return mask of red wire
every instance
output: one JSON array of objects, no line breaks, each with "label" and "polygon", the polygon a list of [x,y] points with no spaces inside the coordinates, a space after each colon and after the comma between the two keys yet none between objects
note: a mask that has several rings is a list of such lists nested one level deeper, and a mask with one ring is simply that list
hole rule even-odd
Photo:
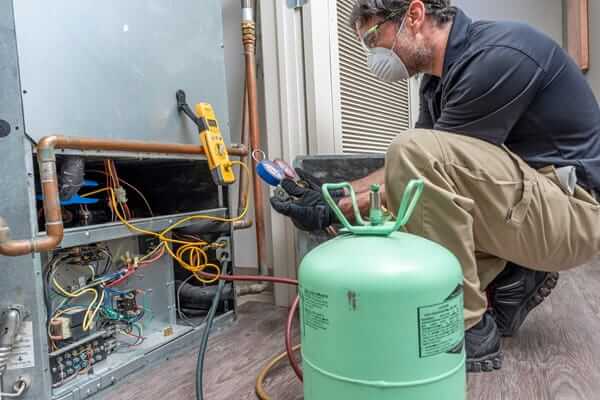
[{"label": "red wire", "polygon": [[297,295],[289,311],[286,326],[285,339],[285,343],[287,355],[290,363],[296,375],[301,382],[303,381],[303,372],[298,363],[294,355],[292,343],[292,328],[295,315],[299,305],[300,297]]},{"label": "red wire", "polygon": [[125,275],[118,279],[106,285],[106,287],[112,287],[116,286],[125,281],[136,272],[136,269],[132,269],[131,267],[125,274]]},{"label": "red wire", "polygon": [[164,246],[162,246],[160,251],[152,258],[141,262],[139,264],[144,266],[155,262],[161,258],[164,254],[165,253],[165,249]]}]

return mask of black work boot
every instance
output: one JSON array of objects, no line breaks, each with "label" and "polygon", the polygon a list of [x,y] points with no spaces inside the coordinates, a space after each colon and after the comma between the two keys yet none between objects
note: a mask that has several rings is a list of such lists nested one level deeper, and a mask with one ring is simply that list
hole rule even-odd
[{"label": "black work boot", "polygon": [[499,329],[502,336],[513,336],[522,325],[530,311],[543,302],[551,293],[552,289],[556,287],[559,277],[559,273],[550,273],[535,271],[509,263],[505,269],[490,285],[490,303]]},{"label": "black work boot", "polygon": [[495,320],[487,311],[479,323],[465,332],[465,344],[467,356],[467,373],[491,372],[494,370],[498,370],[502,367],[503,355],[501,351],[501,338]]}]

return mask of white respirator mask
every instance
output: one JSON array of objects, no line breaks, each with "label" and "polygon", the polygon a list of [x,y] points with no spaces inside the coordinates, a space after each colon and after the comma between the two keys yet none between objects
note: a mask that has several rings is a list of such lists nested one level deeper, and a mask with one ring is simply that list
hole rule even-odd
[{"label": "white respirator mask", "polygon": [[405,64],[394,50],[399,35],[402,31],[404,27],[405,19],[404,19],[398,31],[392,48],[379,47],[369,48],[367,47],[368,54],[367,63],[369,70],[379,79],[388,82],[395,82],[408,79],[410,76],[409,72]]}]

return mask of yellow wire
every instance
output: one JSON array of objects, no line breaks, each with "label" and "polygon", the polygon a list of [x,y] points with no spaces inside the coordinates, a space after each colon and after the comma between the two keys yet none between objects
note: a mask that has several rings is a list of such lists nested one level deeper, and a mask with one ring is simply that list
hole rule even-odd
[{"label": "yellow wire", "polygon": [[83,198],[95,195],[96,194],[108,191],[110,190],[110,189],[106,187],[101,189],[100,189],[87,193],[81,195],[80,197],[84,197]]},{"label": "yellow wire", "polygon": [[[242,169],[247,176],[246,184],[244,188],[244,206],[242,211],[239,216],[232,218],[225,218],[206,215],[194,215],[183,218],[159,233],[140,228],[127,221],[127,219],[118,210],[115,192],[112,188],[108,188],[112,208],[120,222],[131,230],[142,234],[156,237],[164,243],[165,249],[170,256],[178,262],[180,266],[193,273],[198,280],[204,283],[213,283],[219,279],[221,272],[219,266],[214,264],[208,263],[208,258],[203,248],[210,245],[206,242],[202,241],[198,242],[193,242],[173,239],[166,236],[169,233],[184,223],[195,220],[208,220],[228,223],[232,223],[243,219],[248,212],[249,206],[247,199],[248,187],[251,176],[249,168],[243,163],[239,161],[233,161],[232,164],[237,165]],[[202,278],[199,274],[207,268],[213,268],[216,272],[215,278],[209,280]],[[178,250],[176,254],[168,243],[183,245]],[[189,251],[190,262],[184,261],[184,254]]]},{"label": "yellow wire", "polygon": [[94,319],[104,299],[104,290],[102,290],[101,300],[99,301],[95,310],[93,312],[92,310],[98,299],[98,291],[94,289],[89,288],[81,289],[75,292],[69,292],[62,287],[58,282],[54,276],[52,282],[56,289],[62,294],[66,297],[73,298],[77,298],[87,293],[92,293],[93,298],[90,304],[87,309],[86,313],[84,317],[83,326],[83,330],[86,331],[90,330]]},{"label": "yellow wire", "polygon": [[[91,329],[95,318],[100,308],[104,301],[105,296],[105,292],[106,291],[102,290],[100,299],[97,304],[88,321],[88,323],[86,327],[85,320],[84,318],[84,323],[83,327],[84,331],[87,331]],[[86,314],[90,311],[93,303],[91,303]]]}]

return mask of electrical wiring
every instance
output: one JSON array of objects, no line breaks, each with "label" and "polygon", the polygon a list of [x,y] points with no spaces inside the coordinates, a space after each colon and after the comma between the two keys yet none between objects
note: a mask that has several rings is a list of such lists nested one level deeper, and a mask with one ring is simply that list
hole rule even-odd
[{"label": "electrical wiring", "polygon": [[[138,269],[149,265],[155,262],[161,258],[164,254],[165,250],[165,246],[162,242],[160,246],[159,246],[147,255],[141,258],[128,266],[123,275],[116,280],[109,283],[105,286],[110,288],[121,284],[129,279],[133,275],[137,272]],[[147,260],[146,257],[151,257]]]},{"label": "electrical wiring", "polygon": [[[188,239],[171,238],[169,234],[187,222],[199,220],[207,220],[228,223],[232,223],[243,219],[248,212],[248,186],[251,178],[249,169],[244,163],[237,161],[233,163],[239,166],[248,177],[244,190],[244,207],[238,216],[233,218],[225,218],[206,215],[193,215],[181,219],[160,232],[155,232],[140,228],[129,222],[130,216],[128,209],[119,202],[116,191],[120,181],[110,162],[105,165],[107,180],[108,201],[115,218],[132,231],[137,233],[155,237],[161,241],[162,247],[161,253],[166,252],[182,267],[192,273],[188,280],[194,277],[199,281],[206,284],[219,281],[217,291],[207,317],[197,364],[197,374],[196,389],[198,398],[202,400],[202,374],[209,334],[211,329],[224,285],[226,281],[240,281],[269,282],[297,285],[297,281],[292,279],[260,276],[238,276],[222,275],[220,266],[209,262],[207,251],[213,244],[196,238]],[[124,281],[133,274],[134,268],[129,267],[117,280],[105,284],[108,288]],[[150,262],[156,258],[156,254],[139,260],[135,264]],[[288,354],[285,353],[266,369],[266,373],[260,376],[264,377],[270,369]],[[178,301],[180,316],[184,315],[180,306],[180,291],[178,291]],[[170,245],[179,245],[177,249],[173,249]],[[290,356],[290,362],[296,361]],[[207,273],[208,269],[214,270]]]},{"label": "electrical wiring", "polygon": [[[140,197],[145,204],[148,209],[150,216],[153,217],[154,215],[153,211],[148,201],[142,192],[136,187],[130,183],[121,178],[119,178],[119,182],[130,188],[136,192]],[[98,170],[93,169],[86,171],[88,172],[101,174],[106,176],[105,172]]]},{"label": "electrical wiring", "polygon": [[106,188],[103,188],[90,192],[80,195],[80,197],[86,198],[100,193],[106,192],[110,190],[108,187],[104,187]]},{"label": "electrical wiring", "polygon": [[184,285],[188,283],[191,279],[195,278],[196,277],[192,274],[183,281],[180,284],[177,290],[176,296],[177,306],[177,311],[180,318],[185,323],[189,326],[194,327],[194,328],[201,325],[194,325],[190,318],[188,318],[182,310],[181,303],[181,290]]},{"label": "electrical wiring", "polygon": [[[84,331],[89,331],[94,326],[94,322],[98,319],[101,327],[106,327],[106,323],[122,327],[120,331],[126,336],[136,339],[134,343],[127,342],[127,349],[141,345],[144,341],[142,324],[146,325],[146,315],[151,322],[153,315],[151,309],[147,307],[145,294],[142,290],[137,293],[144,293],[143,307],[138,307],[135,313],[122,314],[113,308],[112,296],[127,294],[131,291],[122,291],[108,286],[125,280],[139,269],[147,267],[164,255],[164,244],[162,243],[146,254],[127,261],[127,267],[115,272],[109,273],[112,262],[112,255],[109,249],[95,246],[78,248],[78,251],[66,253],[61,251],[55,254],[46,265],[45,272],[47,283],[44,287],[47,293],[46,300],[48,316],[48,324],[47,328],[50,346],[53,351],[59,350],[58,342],[65,344],[65,338],[53,335],[52,327],[53,323],[66,314],[75,311],[85,311],[82,327]],[[66,289],[56,276],[58,265],[64,262],[71,263],[72,257],[80,267],[89,268],[90,274],[87,278],[88,283],[77,290]],[[50,296],[50,288],[62,299],[52,312],[53,300]],[[96,262],[96,269],[86,261],[82,264],[81,259],[82,255]],[[102,274],[97,274],[102,257],[106,260],[104,264]],[[80,301],[76,304],[72,304],[72,300],[81,300],[87,296],[85,304]],[[58,382],[59,386],[66,382]]]},{"label": "electrical wiring", "polygon": [[93,324],[94,319],[99,310],[101,305],[104,300],[104,290],[101,291],[100,297],[97,290],[90,288],[81,289],[77,291],[72,293],[67,291],[59,284],[55,278],[52,278],[52,283],[59,291],[62,294],[66,297],[73,298],[77,298],[87,293],[91,293],[93,298],[90,304],[87,309],[86,313],[84,317],[83,326],[83,331],[89,331]]},{"label": "electrical wiring", "polygon": [[[274,358],[262,369],[257,377],[255,386],[255,390],[257,397],[261,400],[271,400],[271,398],[266,392],[264,388],[264,382],[269,373],[274,369],[276,365],[280,363],[287,356],[287,352],[283,352]],[[301,345],[295,345],[292,350],[295,352],[301,349]]]},{"label": "electrical wiring", "polygon": [[[177,261],[180,266],[193,273],[200,282],[205,283],[211,283],[217,281],[221,273],[219,265],[207,263],[207,257],[203,247],[209,246],[207,242],[194,242],[172,239],[166,236],[175,229],[185,223],[195,220],[206,220],[231,223],[241,220],[247,215],[249,203],[245,201],[244,207],[239,216],[232,218],[224,218],[206,215],[194,215],[183,218],[159,233],[140,228],[127,221],[127,218],[118,210],[115,189],[109,189],[110,196],[111,207],[119,221],[133,231],[139,233],[156,237],[165,244],[164,248],[171,257]],[[247,165],[235,160],[232,164],[240,166],[248,176],[245,191],[247,192],[251,175]],[[179,244],[183,246],[183,251],[181,247],[177,255],[168,244]],[[206,268],[211,268],[215,270],[216,274],[201,274]],[[189,262],[183,259],[184,253],[189,253]],[[210,276],[207,278],[203,275]]]},{"label": "electrical wiring", "polygon": [[[140,324],[135,323],[128,326],[128,330],[119,330],[119,333],[125,336],[130,337],[136,339],[136,340],[133,344],[125,341],[119,341],[124,344],[129,348],[138,346],[142,344],[146,339],[143,335],[143,329]],[[137,335],[133,333],[133,328],[137,329]]]},{"label": "electrical wiring", "polygon": [[107,274],[110,270],[112,266],[112,258],[113,260],[112,254],[108,248],[108,247],[104,248],[100,248],[100,252],[104,254],[106,257],[106,262],[102,271],[102,272],[97,271],[99,275],[103,275]]},{"label": "electrical wiring", "polygon": [[[113,191],[123,191],[122,187],[120,186],[120,182],[117,171],[116,166],[113,160],[105,160],[104,164],[107,176],[107,187]],[[132,215],[127,204],[127,199],[120,197],[118,203],[111,203],[111,206],[114,207],[113,212],[115,212],[119,207],[127,219],[131,219]]]}]

